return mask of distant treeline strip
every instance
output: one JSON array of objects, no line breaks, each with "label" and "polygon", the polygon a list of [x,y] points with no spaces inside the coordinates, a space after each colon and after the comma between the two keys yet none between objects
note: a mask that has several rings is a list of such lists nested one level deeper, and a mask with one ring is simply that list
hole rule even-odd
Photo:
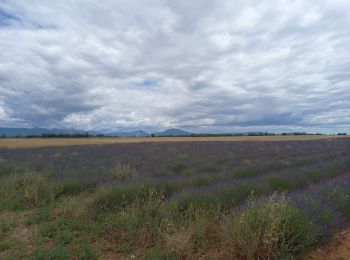
[{"label": "distant treeline strip", "polygon": [[61,134],[49,133],[45,133],[38,135],[27,135],[23,136],[23,135],[10,136],[2,135],[1,138],[24,138],[22,137],[29,138],[81,138],[98,137],[102,137],[105,135],[92,135],[87,132],[85,133],[81,133],[67,134],[59,133]]}]

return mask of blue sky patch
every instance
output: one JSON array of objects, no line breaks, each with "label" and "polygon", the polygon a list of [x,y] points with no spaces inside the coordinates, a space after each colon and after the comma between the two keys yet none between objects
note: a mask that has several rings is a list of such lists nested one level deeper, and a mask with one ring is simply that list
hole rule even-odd
[{"label": "blue sky patch", "polygon": [[4,11],[5,10],[0,9],[0,26],[7,26],[13,22],[15,21],[19,21],[21,20],[17,17],[9,13]]},{"label": "blue sky patch", "polygon": [[145,87],[150,87],[159,86],[160,82],[159,80],[147,79],[145,80],[144,80],[135,84],[138,86]]}]

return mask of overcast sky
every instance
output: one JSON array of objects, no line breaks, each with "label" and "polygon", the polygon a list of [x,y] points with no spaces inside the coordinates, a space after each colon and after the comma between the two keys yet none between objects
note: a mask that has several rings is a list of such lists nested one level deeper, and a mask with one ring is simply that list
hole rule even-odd
[{"label": "overcast sky", "polygon": [[102,0],[0,0],[0,127],[63,127],[100,130],[131,130],[142,129],[151,131],[175,127],[197,132],[284,131],[334,132],[350,130],[350,0],[295,0],[244,0],[240,1],[224,0]]}]

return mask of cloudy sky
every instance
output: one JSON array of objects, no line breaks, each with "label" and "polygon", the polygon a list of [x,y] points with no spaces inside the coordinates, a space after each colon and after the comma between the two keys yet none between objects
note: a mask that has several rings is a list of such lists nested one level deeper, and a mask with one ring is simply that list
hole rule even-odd
[{"label": "cloudy sky", "polygon": [[350,0],[268,0],[215,0],[105,0],[101,1],[89,0],[0,0],[0,127],[64,127],[105,131],[142,129],[151,131],[175,127],[197,132],[281,131],[337,132],[350,130]]}]

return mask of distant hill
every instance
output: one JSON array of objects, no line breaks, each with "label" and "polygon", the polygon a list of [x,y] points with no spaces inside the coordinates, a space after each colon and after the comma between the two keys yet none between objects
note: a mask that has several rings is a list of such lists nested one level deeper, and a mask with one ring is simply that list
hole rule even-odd
[{"label": "distant hill", "polygon": [[182,130],[183,129],[171,128],[173,129],[168,129],[161,132],[154,133],[155,136],[187,136],[192,134],[192,133]]},{"label": "distant hill", "polygon": [[128,137],[145,137],[149,136],[149,133],[146,132],[142,130],[135,130],[137,131],[123,132],[111,132],[106,134],[106,135],[111,136]]},{"label": "distant hill", "polygon": [[[1,128],[0,126],[0,136],[4,135],[9,137],[22,136],[38,136],[44,134],[72,134],[70,135],[77,134],[85,134],[87,131],[79,130],[75,129],[65,129],[51,128],[53,129],[47,128]],[[88,131],[91,136],[92,135],[94,135],[98,134],[98,132],[92,131]]]}]

